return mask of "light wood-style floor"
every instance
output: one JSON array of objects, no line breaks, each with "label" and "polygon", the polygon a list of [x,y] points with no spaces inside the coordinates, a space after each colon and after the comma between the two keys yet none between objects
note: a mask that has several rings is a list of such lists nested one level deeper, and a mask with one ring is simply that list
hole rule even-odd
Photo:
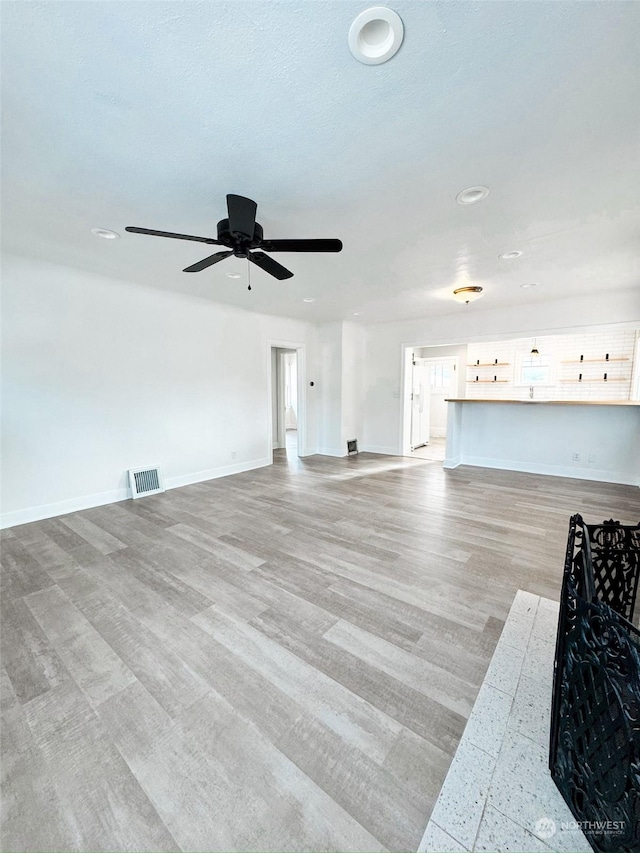
[{"label": "light wood-style floor", "polygon": [[470,468],[445,473],[437,462],[366,455],[336,460],[318,456],[300,460],[280,450],[272,467],[11,529],[3,534],[2,661],[4,812],[4,851],[416,850],[517,588],[557,598],[569,515],[580,510],[591,522],[613,517],[629,524],[637,521],[640,505],[636,488]]}]

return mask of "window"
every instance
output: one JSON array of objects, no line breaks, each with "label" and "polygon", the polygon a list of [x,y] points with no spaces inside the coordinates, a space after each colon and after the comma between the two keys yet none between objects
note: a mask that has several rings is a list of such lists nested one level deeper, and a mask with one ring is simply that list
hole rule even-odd
[{"label": "window", "polygon": [[449,388],[451,382],[452,366],[451,364],[432,364],[430,367],[430,388]]},{"label": "window", "polygon": [[518,378],[516,384],[521,385],[552,385],[551,366],[551,359],[547,356],[533,356],[527,355],[520,358],[519,369],[517,373]]}]

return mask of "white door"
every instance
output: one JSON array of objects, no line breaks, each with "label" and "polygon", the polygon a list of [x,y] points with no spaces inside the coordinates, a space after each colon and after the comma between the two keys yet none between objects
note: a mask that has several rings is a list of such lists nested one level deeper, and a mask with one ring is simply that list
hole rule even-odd
[{"label": "white door", "polygon": [[411,450],[429,443],[429,423],[430,401],[429,383],[430,377],[429,370],[422,359],[414,358],[412,368],[412,397],[411,420]]},{"label": "white door", "polygon": [[432,439],[438,437],[446,437],[448,406],[446,399],[457,396],[457,358],[442,358],[440,359],[425,359],[430,375],[430,435]]}]

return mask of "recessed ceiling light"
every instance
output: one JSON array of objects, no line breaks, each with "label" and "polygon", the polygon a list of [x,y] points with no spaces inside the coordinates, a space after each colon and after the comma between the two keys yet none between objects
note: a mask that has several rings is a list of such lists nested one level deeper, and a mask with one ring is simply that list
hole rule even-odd
[{"label": "recessed ceiling light", "polygon": [[312,303],[316,301],[316,298],[310,297],[305,297],[307,298],[303,298],[303,302],[308,303]]},{"label": "recessed ceiling light", "polygon": [[500,260],[501,259],[506,260],[510,260],[518,258],[522,256],[522,251],[516,250],[512,250],[514,251],[509,251],[502,253],[498,256]]},{"label": "recessed ceiling light", "polygon": [[466,287],[459,288],[453,291],[453,296],[457,301],[467,303],[474,301],[481,297],[483,294],[483,288],[479,286],[468,286]]},{"label": "recessed ceiling light", "polygon": [[489,194],[489,188],[482,186],[474,186],[461,191],[456,197],[457,202],[462,205],[468,205],[473,204],[485,199]]},{"label": "recessed ceiling light", "polygon": [[374,7],[360,13],[353,22],[350,28],[348,38],[349,47],[353,56],[360,62],[364,64],[374,65],[384,63],[394,56],[402,44],[404,32],[403,22],[396,12],[386,7]]},{"label": "recessed ceiling light", "polygon": [[232,279],[237,279],[241,278],[241,273],[232,272],[230,273],[226,273],[227,277],[231,278]]},{"label": "recessed ceiling light", "polygon": [[361,316],[361,312],[353,312],[352,316]]},{"label": "recessed ceiling light", "polygon": [[519,286],[522,288],[525,289],[533,288],[537,286],[537,283],[526,283]]},{"label": "recessed ceiling light", "polygon": [[121,236],[118,233],[112,230],[100,228],[92,228],[91,233],[100,238],[114,240],[112,239],[117,239]]}]

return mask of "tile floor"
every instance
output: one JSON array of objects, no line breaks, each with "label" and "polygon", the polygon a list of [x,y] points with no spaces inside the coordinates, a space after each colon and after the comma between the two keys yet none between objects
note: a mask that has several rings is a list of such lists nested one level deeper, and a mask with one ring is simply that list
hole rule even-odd
[{"label": "tile floor", "polygon": [[446,441],[445,437],[432,437],[427,445],[417,448],[408,455],[413,457],[434,461],[444,461],[446,453]]},{"label": "tile floor", "polygon": [[[500,639],[419,848],[419,853],[458,851],[513,851],[530,853],[556,851],[563,853],[590,853],[591,849],[581,830],[573,829],[574,819],[552,780],[548,768],[548,746],[556,627],[559,603],[520,590],[516,595]],[[539,825],[543,818],[550,818],[554,823]],[[556,830],[549,836],[549,828]]]}]

